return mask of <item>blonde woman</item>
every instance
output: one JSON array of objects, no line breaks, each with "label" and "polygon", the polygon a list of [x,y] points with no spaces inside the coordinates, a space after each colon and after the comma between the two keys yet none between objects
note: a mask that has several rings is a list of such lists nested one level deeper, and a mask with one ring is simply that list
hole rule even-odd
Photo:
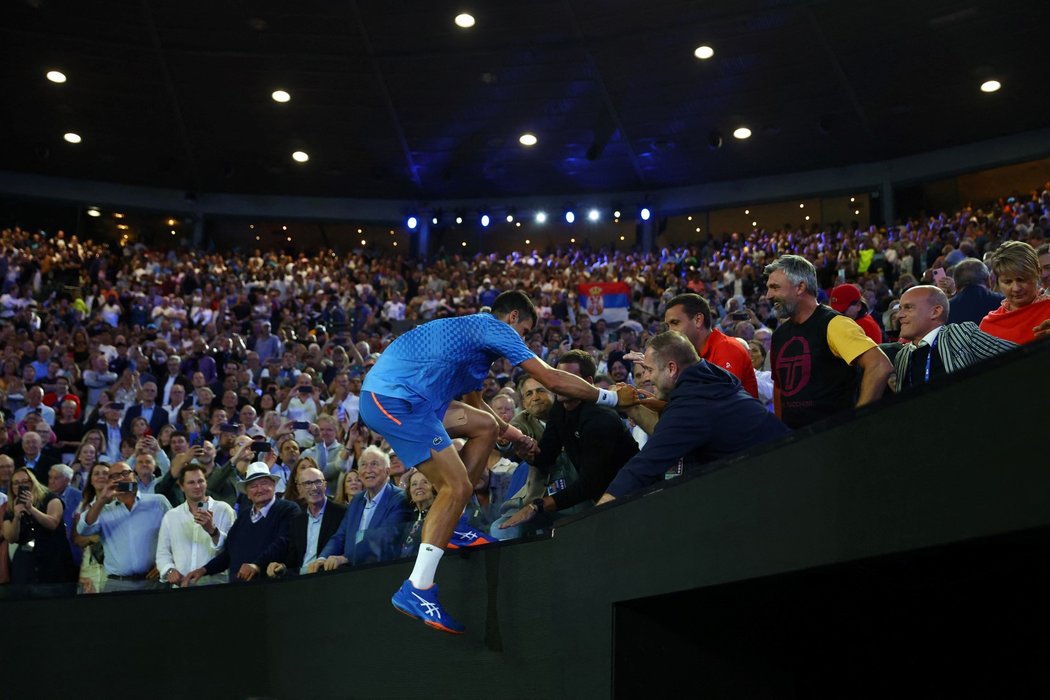
[{"label": "blonde woman", "polygon": [[45,486],[39,483],[31,470],[23,467],[15,470],[11,478],[11,499],[3,521],[3,537],[6,542],[18,545],[10,562],[11,583],[20,584],[54,583],[71,582],[76,580],[72,554],[63,524],[63,504],[61,498],[49,492]]}]

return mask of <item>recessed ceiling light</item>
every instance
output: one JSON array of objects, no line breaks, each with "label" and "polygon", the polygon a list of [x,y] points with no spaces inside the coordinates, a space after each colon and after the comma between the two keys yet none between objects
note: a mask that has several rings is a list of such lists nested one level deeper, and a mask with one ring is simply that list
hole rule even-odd
[{"label": "recessed ceiling light", "polygon": [[996,92],[1002,87],[1000,82],[996,80],[988,80],[981,84],[980,89],[982,92],[989,93]]},{"label": "recessed ceiling light", "polygon": [[86,214],[91,217],[100,217],[101,213],[99,209],[93,207],[86,210]]},{"label": "recessed ceiling light", "polygon": [[362,246],[366,245],[366,240],[362,239],[360,243],[361,243]]},{"label": "recessed ceiling light", "polygon": [[804,203],[800,203],[799,208],[800,206],[800,209],[804,208]]},{"label": "recessed ceiling light", "polygon": [[694,56],[699,59],[704,60],[711,58],[714,54],[714,50],[709,46],[705,45],[701,45],[695,49]]},{"label": "recessed ceiling light", "polygon": [[519,141],[522,145],[527,146],[534,146],[538,141],[536,136],[530,133],[524,133],[519,137]]},{"label": "recessed ceiling light", "polygon": [[734,130],[733,135],[736,139],[743,140],[749,138],[752,134],[751,130],[746,127],[740,127]]},{"label": "recessed ceiling light", "polygon": [[538,211],[535,215],[535,222],[538,224],[542,224],[546,222],[547,218],[547,214],[543,211]]},{"label": "recessed ceiling light", "polygon": [[65,74],[59,71],[55,70],[51,70],[46,73],[46,78],[51,82],[60,84],[66,82],[67,78]]},{"label": "recessed ceiling light", "polygon": [[286,103],[290,101],[291,97],[287,91],[283,90],[275,90],[271,96],[274,101],[281,103]]},{"label": "recessed ceiling light", "polygon": [[531,243],[530,239],[526,239],[525,242],[526,245],[532,244]]},{"label": "recessed ceiling light", "polygon": [[79,144],[82,140],[81,136],[73,132],[68,132],[63,135],[64,140],[72,144]]},{"label": "recessed ceiling light", "polygon": [[454,21],[456,25],[462,28],[470,28],[474,26],[476,22],[474,17],[467,13],[461,13],[455,17]]},{"label": "recessed ceiling light", "polygon": [[467,245],[468,244],[464,241],[460,243],[462,247],[466,247]]},{"label": "recessed ceiling light", "polygon": [[309,160],[309,156],[306,152],[302,151],[296,151],[292,153],[292,157],[296,162],[303,163],[307,162]]},{"label": "recessed ceiling light", "polygon": [[588,213],[588,220],[595,222],[599,220],[600,216],[600,212],[596,209],[591,209]]}]

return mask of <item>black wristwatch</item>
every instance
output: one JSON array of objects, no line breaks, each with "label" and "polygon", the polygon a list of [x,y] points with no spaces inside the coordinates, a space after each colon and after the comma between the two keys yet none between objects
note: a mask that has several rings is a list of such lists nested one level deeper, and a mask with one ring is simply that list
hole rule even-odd
[{"label": "black wristwatch", "polygon": [[537,513],[540,513],[544,512],[544,499],[541,497],[534,499],[530,504],[535,508]]}]

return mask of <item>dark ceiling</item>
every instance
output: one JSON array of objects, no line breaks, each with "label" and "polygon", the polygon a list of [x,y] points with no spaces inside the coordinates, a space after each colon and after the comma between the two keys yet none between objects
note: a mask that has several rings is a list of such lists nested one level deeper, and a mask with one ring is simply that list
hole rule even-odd
[{"label": "dark ceiling", "polygon": [[[1007,0],[890,0],[881,2],[773,0],[492,0],[463,3],[443,0],[210,0],[5,0],[0,8],[0,85],[6,106],[0,124],[0,169],[208,192],[227,192],[429,200],[448,198],[645,191],[878,160],[1039,128],[1050,123],[1047,48],[1048,3]],[[465,9],[477,17],[476,27],[463,31],[452,20]],[[977,87],[990,76],[1002,81],[1003,90],[985,95]],[[692,52],[701,43],[714,47],[714,58],[700,62]],[[44,79],[50,68],[66,72],[69,81],[59,86]],[[751,127],[754,136],[742,143],[730,135],[739,124]],[[536,134],[540,143],[529,150],[517,142],[522,131]],[[277,87],[290,91],[292,102],[280,105],[269,97]],[[62,141],[66,131],[80,133],[84,142],[74,146]],[[307,164],[293,163],[291,152],[301,149],[311,154]],[[710,147],[713,131],[725,140],[720,150]]]}]

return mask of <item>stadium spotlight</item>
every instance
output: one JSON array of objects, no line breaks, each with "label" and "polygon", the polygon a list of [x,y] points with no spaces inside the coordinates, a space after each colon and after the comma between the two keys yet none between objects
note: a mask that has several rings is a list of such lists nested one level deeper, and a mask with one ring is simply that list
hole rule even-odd
[{"label": "stadium spotlight", "polygon": [[570,209],[565,212],[564,216],[566,223],[572,224],[575,220],[575,214],[573,210]]},{"label": "stadium spotlight", "polygon": [[547,215],[544,211],[540,210],[535,213],[535,223],[540,224],[544,224],[547,219]]},{"label": "stadium spotlight", "polygon": [[419,222],[417,216],[408,216],[406,223],[409,230],[415,230],[418,226]]},{"label": "stadium spotlight", "polygon": [[487,228],[490,224],[491,220],[489,214],[485,213],[481,215],[480,220],[481,226]]},{"label": "stadium spotlight", "polygon": [[650,207],[641,207],[639,214],[641,220],[646,221],[650,220],[652,213]]},{"label": "stadium spotlight", "polygon": [[596,222],[600,219],[600,214],[597,209],[591,208],[587,215],[588,220],[592,222]]}]

